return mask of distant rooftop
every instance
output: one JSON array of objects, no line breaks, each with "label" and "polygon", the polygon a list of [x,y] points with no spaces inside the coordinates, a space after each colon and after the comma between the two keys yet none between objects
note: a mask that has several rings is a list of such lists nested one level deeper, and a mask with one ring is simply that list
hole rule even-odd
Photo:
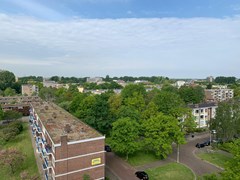
[{"label": "distant rooftop", "polygon": [[49,102],[45,102],[41,101],[42,102],[35,102],[31,104],[34,108],[44,126],[55,144],[59,144],[60,142],[60,136],[63,135],[68,135],[68,142],[82,140],[92,138],[101,137],[102,135],[94,129],[89,126],[78,119],[69,113],[58,106],[54,104]]},{"label": "distant rooftop", "polygon": [[215,102],[210,102],[208,103],[204,103],[196,104],[192,104],[188,105],[188,107],[193,108],[204,108],[217,106],[217,103]]}]

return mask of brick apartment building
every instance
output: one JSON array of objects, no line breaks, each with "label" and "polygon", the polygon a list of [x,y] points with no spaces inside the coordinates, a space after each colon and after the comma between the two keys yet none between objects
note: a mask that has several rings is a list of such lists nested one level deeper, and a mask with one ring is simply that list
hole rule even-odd
[{"label": "brick apartment building", "polygon": [[32,133],[35,139],[37,151],[41,157],[43,170],[45,174],[45,179],[68,180],[81,180],[84,176],[89,175],[91,179],[104,179],[105,175],[105,152],[104,147],[105,141],[105,137],[96,131],[53,103],[43,102],[35,102],[31,104],[30,115],[30,121],[32,129]]}]

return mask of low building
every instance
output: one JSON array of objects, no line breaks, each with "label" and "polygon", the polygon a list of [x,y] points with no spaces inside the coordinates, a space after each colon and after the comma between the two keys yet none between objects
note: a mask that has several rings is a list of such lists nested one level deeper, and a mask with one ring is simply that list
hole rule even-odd
[{"label": "low building", "polygon": [[105,137],[89,126],[56,105],[52,103],[44,102],[36,102],[31,104],[30,115],[30,120],[32,129],[32,133],[36,142],[36,150],[42,161],[42,166],[46,179],[66,180],[67,179],[84,179],[83,176],[89,175],[90,179],[103,180],[105,176],[105,152],[104,147],[105,141]]},{"label": "low building", "polygon": [[202,128],[210,126],[209,125],[209,121],[214,118],[215,118],[216,112],[217,107],[218,107],[216,103],[214,102],[210,102],[212,103],[203,103],[190,105],[188,106],[192,109],[192,113],[195,118],[195,122],[196,122],[198,128]]},{"label": "low building", "polygon": [[217,89],[205,89],[205,101],[210,102],[219,102],[226,101],[233,98],[234,97],[234,93],[233,89],[225,89],[219,88]]},{"label": "low building", "polygon": [[21,90],[22,94],[23,95],[32,96],[33,94],[37,95],[39,91],[39,89],[37,85],[26,84],[21,86],[22,92]]},{"label": "low building", "polygon": [[176,81],[174,85],[175,86],[178,88],[180,88],[180,87],[185,85],[187,83],[184,81]]},{"label": "low building", "polygon": [[15,96],[11,97],[0,97],[0,104],[2,108],[3,111],[13,110],[14,111],[20,112],[25,116],[29,116],[30,103],[35,102],[39,102],[40,100],[41,99],[37,96]]},{"label": "low building", "polygon": [[103,79],[102,77],[88,77],[86,81],[88,82],[86,83],[100,83],[104,80]]}]

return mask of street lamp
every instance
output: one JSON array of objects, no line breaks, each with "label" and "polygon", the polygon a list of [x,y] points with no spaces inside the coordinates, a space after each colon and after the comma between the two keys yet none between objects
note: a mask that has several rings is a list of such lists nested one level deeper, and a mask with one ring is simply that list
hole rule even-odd
[{"label": "street lamp", "polygon": [[211,138],[211,134],[216,134],[216,130],[211,130],[210,133],[210,146],[211,144],[211,140],[212,142]]}]

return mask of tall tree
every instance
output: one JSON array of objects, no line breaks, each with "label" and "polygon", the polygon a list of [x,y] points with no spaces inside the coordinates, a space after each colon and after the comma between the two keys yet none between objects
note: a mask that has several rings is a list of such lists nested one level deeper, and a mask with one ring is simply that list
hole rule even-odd
[{"label": "tall tree", "polygon": [[121,118],[123,119],[118,119],[117,121],[113,123],[113,126],[111,134],[110,143],[112,147],[115,151],[123,154],[126,155],[126,159],[128,159],[129,154],[132,154],[139,150],[139,125],[136,121],[129,118]]},{"label": "tall tree", "polygon": [[12,72],[4,70],[0,70],[0,84],[2,84],[6,86],[4,87],[8,87],[12,85],[15,81],[15,76]]},{"label": "tall tree", "polygon": [[178,125],[178,121],[176,118],[159,113],[158,115],[147,120],[143,122],[144,135],[145,149],[152,150],[154,151],[156,155],[162,158],[166,158],[168,154],[172,153],[172,143],[174,142],[178,144],[183,144],[184,142],[184,138],[183,133]]},{"label": "tall tree", "polygon": [[4,92],[4,96],[12,96],[16,95],[16,90],[9,87],[5,89]]},{"label": "tall tree", "polygon": [[233,99],[230,101],[226,102],[222,102],[218,104],[218,108],[217,109],[215,118],[211,120],[210,124],[210,128],[216,130],[217,136],[217,137],[222,139],[224,141],[228,141],[233,139],[236,135],[240,134],[240,103],[239,99]]},{"label": "tall tree", "polygon": [[48,88],[49,87],[44,87],[39,91],[39,95],[43,100],[50,101],[54,101],[56,98],[55,93],[55,89],[50,87]]},{"label": "tall tree", "polygon": [[135,93],[140,94],[144,95],[142,96],[145,97],[146,93],[146,91],[143,85],[141,84],[130,84],[128,85],[122,90],[121,95],[123,99],[129,98],[130,97],[134,97],[134,95]]},{"label": "tall tree", "polygon": [[185,104],[184,103],[181,98],[180,98],[178,94],[170,92],[164,91],[162,91],[156,95],[153,100],[153,102],[157,105],[158,109],[158,111],[162,112],[167,115],[170,115],[172,109],[176,108],[181,107]]},{"label": "tall tree", "polygon": [[179,94],[182,99],[183,99],[185,103],[191,103],[196,104],[202,102],[204,99],[204,90],[201,86],[191,87],[186,86],[182,86],[179,90]]}]

